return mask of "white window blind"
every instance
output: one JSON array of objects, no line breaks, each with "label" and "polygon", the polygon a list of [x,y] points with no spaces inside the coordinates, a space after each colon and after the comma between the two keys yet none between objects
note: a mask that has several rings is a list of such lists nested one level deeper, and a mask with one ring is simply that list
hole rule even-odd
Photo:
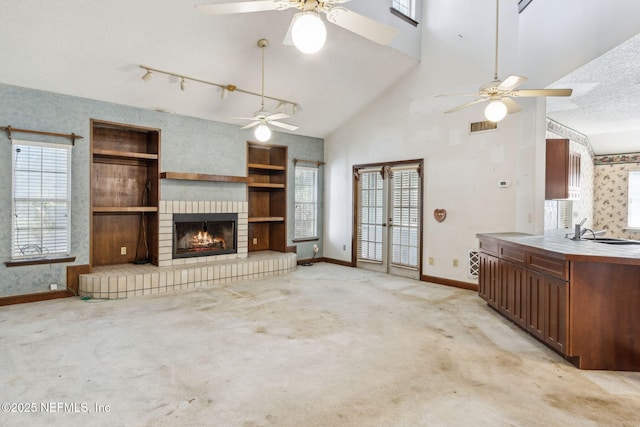
[{"label": "white window blind", "polygon": [[69,145],[13,140],[12,142],[13,153],[12,170],[13,174],[12,221],[12,258],[44,257],[70,254],[70,181],[71,146]]},{"label": "white window blind", "polygon": [[627,206],[628,214],[627,226],[630,228],[640,228],[640,170],[629,171],[628,180],[628,202]]},{"label": "white window blind", "polygon": [[317,238],[318,208],[318,167],[313,167],[295,165],[295,226],[294,239]]}]

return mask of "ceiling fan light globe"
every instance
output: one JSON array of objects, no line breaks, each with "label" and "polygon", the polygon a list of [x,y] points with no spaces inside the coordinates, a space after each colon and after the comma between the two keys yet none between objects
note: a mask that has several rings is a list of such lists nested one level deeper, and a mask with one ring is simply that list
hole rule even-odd
[{"label": "ceiling fan light globe", "polygon": [[294,15],[291,32],[291,36],[294,44],[302,53],[311,54],[318,52],[324,45],[326,41],[326,27],[322,20],[316,12],[305,12]]},{"label": "ceiling fan light globe", "polygon": [[255,129],[254,134],[256,138],[259,142],[267,142],[271,137],[272,132],[271,131],[268,126],[264,124],[261,124]]},{"label": "ceiling fan light globe", "polygon": [[486,119],[493,122],[498,122],[505,118],[507,113],[507,106],[499,100],[492,100],[487,106],[484,111]]}]

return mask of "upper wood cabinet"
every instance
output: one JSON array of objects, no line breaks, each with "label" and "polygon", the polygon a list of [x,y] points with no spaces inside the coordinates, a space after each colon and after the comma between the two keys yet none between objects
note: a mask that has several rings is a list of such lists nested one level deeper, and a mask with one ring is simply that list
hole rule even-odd
[{"label": "upper wood cabinet", "polygon": [[578,200],[580,197],[580,166],[581,160],[580,153],[570,152],[570,141],[567,139],[546,139],[546,167],[545,200],[562,199]]}]

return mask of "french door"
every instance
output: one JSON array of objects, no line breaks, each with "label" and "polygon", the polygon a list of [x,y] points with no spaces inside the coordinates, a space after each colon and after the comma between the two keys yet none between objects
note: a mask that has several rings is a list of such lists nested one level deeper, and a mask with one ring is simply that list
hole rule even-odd
[{"label": "french door", "polygon": [[359,267],[419,279],[421,272],[422,176],[422,160],[417,161],[397,162],[382,164],[354,166],[355,221],[355,241],[354,250],[355,264]]}]

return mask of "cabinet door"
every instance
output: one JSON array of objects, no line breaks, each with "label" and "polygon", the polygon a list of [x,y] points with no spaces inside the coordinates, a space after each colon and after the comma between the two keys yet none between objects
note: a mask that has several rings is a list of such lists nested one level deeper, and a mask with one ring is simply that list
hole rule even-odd
[{"label": "cabinet door", "polygon": [[494,256],[481,252],[480,253],[480,269],[479,292],[479,296],[487,301],[490,306],[497,308],[498,306],[499,285],[498,262],[498,258]]},{"label": "cabinet door", "polygon": [[565,353],[567,349],[568,323],[568,286],[566,282],[556,278],[546,277],[545,283],[546,287],[546,309],[547,313],[546,318],[545,341],[548,345],[561,353]]},{"label": "cabinet door", "polygon": [[565,354],[567,349],[568,325],[568,285],[565,281],[532,271],[527,271],[527,284],[526,323],[528,331],[537,338],[558,352]]},{"label": "cabinet door", "polygon": [[545,303],[546,297],[545,276],[536,272],[531,271],[527,271],[526,277],[527,281],[526,286],[526,328],[530,333],[541,341],[545,341],[545,320],[546,316]]},{"label": "cabinet door", "polygon": [[498,304],[499,311],[511,320],[523,328],[527,328],[526,321],[526,276],[524,267],[501,259],[499,265],[500,278],[499,280],[500,288]]}]

